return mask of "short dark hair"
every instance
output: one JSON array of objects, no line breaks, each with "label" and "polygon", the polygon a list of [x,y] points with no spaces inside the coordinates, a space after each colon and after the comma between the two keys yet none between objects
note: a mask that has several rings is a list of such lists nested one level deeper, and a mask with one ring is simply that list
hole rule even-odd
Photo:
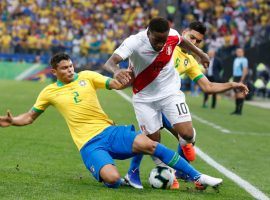
[{"label": "short dark hair", "polygon": [[190,22],[189,28],[190,30],[194,30],[202,34],[203,35],[204,35],[206,31],[206,27],[205,26],[202,22],[196,21],[191,23]]},{"label": "short dark hair", "polygon": [[59,63],[63,60],[71,60],[70,56],[68,54],[64,53],[58,53],[56,54],[51,58],[50,62],[50,66],[55,69],[57,68],[58,63]]},{"label": "short dark hair", "polygon": [[150,32],[154,32],[163,33],[167,32],[170,28],[169,26],[169,22],[164,18],[160,17],[156,17],[152,19],[149,24],[148,28]]}]

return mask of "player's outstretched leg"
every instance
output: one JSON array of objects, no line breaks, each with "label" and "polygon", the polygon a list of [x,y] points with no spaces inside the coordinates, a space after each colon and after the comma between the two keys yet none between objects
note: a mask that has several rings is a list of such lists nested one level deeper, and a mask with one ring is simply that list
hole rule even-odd
[{"label": "player's outstretched leg", "polygon": [[[193,144],[195,141],[196,136],[196,132],[194,128],[192,128],[192,122],[190,121],[178,123],[173,126],[172,125],[163,113],[162,116],[162,120],[164,129],[165,128],[172,133],[175,137],[179,139],[179,142],[181,146],[183,154],[188,161],[194,161],[196,157],[196,153]],[[193,134],[192,138],[190,138],[191,133]]]},{"label": "player's outstretched leg", "polygon": [[[189,176],[185,173],[181,171],[177,170],[176,169],[175,176],[177,179],[181,179],[185,181],[192,181]],[[184,154],[183,155],[183,151],[182,148],[180,144],[178,144],[178,146],[177,150],[178,154],[188,162],[189,162],[186,158]]]},{"label": "player's outstretched leg", "polygon": [[[179,135],[179,142],[181,146],[183,153],[186,159],[191,162],[195,160],[196,158],[196,154],[195,149],[193,143],[195,143],[196,134],[196,130],[193,128],[192,128],[192,124],[191,126],[193,134],[193,138],[188,141],[184,139]],[[185,123],[189,123],[191,122],[187,122]]]},{"label": "player's outstretched leg", "polygon": [[193,180],[196,185],[200,185],[204,187],[205,188],[208,186],[214,187],[218,187],[223,181],[223,180],[219,178],[215,178],[204,174],[202,174],[199,172],[194,168],[184,159],[177,153],[169,149],[163,145],[159,143],[157,143],[154,153],[155,156],[158,157],[165,163],[169,166],[177,170],[183,171],[186,174]]},{"label": "player's outstretched leg", "polygon": [[139,169],[141,161],[143,157],[143,154],[139,154],[135,156],[131,159],[130,167],[127,174],[125,176],[125,181],[131,186],[137,189],[143,189],[143,187],[140,178],[140,173]]},{"label": "player's outstretched leg", "polygon": [[100,173],[99,173],[102,180],[102,181],[106,187],[111,188],[117,188],[121,186],[122,182],[120,175],[117,169],[114,165],[110,164],[107,164],[100,169]]},{"label": "player's outstretched leg", "polygon": [[203,174],[199,172],[194,168],[184,159],[179,156],[179,154],[171,150],[165,146],[159,143],[153,141],[148,138],[144,135],[138,135],[135,139],[133,145],[133,152],[137,153],[141,153],[141,152],[150,154],[156,156],[166,164],[171,167],[177,170],[183,171],[185,173],[190,177],[192,181],[205,187],[205,188],[208,186],[217,187],[224,181],[220,178],[216,178]]}]

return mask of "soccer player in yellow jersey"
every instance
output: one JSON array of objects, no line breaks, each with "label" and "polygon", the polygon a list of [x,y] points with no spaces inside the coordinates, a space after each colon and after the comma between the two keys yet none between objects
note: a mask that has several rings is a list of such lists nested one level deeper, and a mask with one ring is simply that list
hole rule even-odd
[{"label": "soccer player in yellow jersey", "polygon": [[[177,47],[176,47],[174,51],[174,61],[175,67],[179,73],[179,75],[186,74],[192,81],[196,82],[205,93],[217,93],[226,91],[232,89],[239,89],[244,95],[248,93],[248,88],[244,84],[235,82],[220,83],[210,82],[207,78],[203,73],[198,63],[194,57],[186,51]],[[182,36],[191,42],[196,46],[199,46],[203,39],[205,34],[206,30],[205,26],[200,22],[197,21],[190,24],[188,29],[186,29],[182,32]],[[185,151],[181,151],[183,147],[178,146],[178,153],[187,160],[191,161],[195,160],[195,151],[192,143],[185,146]],[[175,137],[180,140],[181,144],[181,138],[179,138],[178,134],[172,127],[172,126],[163,114],[163,123],[164,127],[174,134]],[[184,152],[188,152],[190,151],[194,151],[194,153],[190,153],[187,155],[184,154]],[[181,113],[181,106],[179,111]],[[192,126],[192,122],[190,125]],[[195,128],[194,131],[195,133]]]},{"label": "soccer player in yellow jersey", "polygon": [[97,98],[96,90],[100,88],[115,89],[122,89],[123,85],[116,80],[91,71],[83,71],[78,74],[74,72],[73,64],[70,58],[67,54],[62,53],[54,55],[51,60],[52,72],[57,78],[57,82],[49,85],[41,91],[32,109],[25,113],[13,117],[9,110],[6,116],[0,116],[0,127],[17,126],[22,126],[31,124],[45,111],[48,106],[52,105],[62,114],[69,128],[72,137],[81,154],[84,163],[86,167],[98,181],[103,182],[107,187],[114,188],[120,187],[122,180],[113,159],[127,159],[139,153],[149,154],[157,157],[169,166],[175,169],[185,172],[195,183],[204,186],[209,186],[216,187],[222,183],[222,179],[216,178],[200,173],[195,169],[185,160],[179,156],[179,154],[169,149],[163,145],[148,138],[145,133],[142,134],[136,133],[133,125],[125,126],[116,126],[108,117],[102,109]]}]

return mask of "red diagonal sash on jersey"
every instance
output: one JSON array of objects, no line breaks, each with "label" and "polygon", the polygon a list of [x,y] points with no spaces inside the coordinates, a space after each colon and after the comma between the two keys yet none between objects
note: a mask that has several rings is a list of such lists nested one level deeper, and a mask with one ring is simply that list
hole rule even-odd
[{"label": "red diagonal sash on jersey", "polygon": [[148,85],[158,76],[160,72],[166,65],[170,60],[173,54],[173,51],[175,47],[178,43],[179,41],[179,37],[177,36],[168,36],[168,38],[162,50],[151,64],[139,74],[138,74],[133,83],[133,90],[134,94],[138,93]]}]

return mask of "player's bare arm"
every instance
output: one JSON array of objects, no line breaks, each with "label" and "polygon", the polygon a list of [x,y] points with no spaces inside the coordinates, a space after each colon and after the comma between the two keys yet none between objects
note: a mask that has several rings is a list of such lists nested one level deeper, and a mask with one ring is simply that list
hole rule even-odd
[{"label": "player's bare arm", "polygon": [[128,84],[131,79],[130,72],[130,70],[126,69],[120,69],[118,65],[123,59],[118,55],[117,54],[113,54],[107,61],[104,66],[104,69],[114,74],[114,78],[118,80],[121,84],[125,85]]},{"label": "player's bare arm", "polygon": [[210,62],[209,57],[209,56],[200,49],[193,44],[187,39],[183,37],[182,38],[182,42],[178,45],[182,48],[185,48],[183,49],[189,50],[196,54],[201,60],[201,62],[206,69],[208,67]]},{"label": "player's bare arm", "polygon": [[244,82],[244,79],[245,81],[247,74],[248,76],[248,69],[249,68],[245,67],[243,68],[243,72],[240,82]]},{"label": "player's bare arm", "polygon": [[125,85],[121,84],[118,80],[114,79],[111,80],[109,85],[110,89],[114,89],[119,90],[123,89],[129,86],[130,85]]},{"label": "player's bare arm", "polygon": [[231,82],[223,83],[219,83],[211,82],[205,77],[203,77],[197,81],[198,84],[203,91],[203,92],[208,93],[218,93],[226,91],[232,89],[238,89],[242,91],[244,95],[248,94],[249,90],[248,90],[247,86],[241,83]]},{"label": "player's bare arm", "polygon": [[0,116],[0,125],[1,127],[18,126],[23,126],[28,125],[34,122],[36,118],[41,114],[31,110],[28,112],[24,113],[17,116],[13,116],[10,111],[7,111],[7,115],[5,116]]}]

